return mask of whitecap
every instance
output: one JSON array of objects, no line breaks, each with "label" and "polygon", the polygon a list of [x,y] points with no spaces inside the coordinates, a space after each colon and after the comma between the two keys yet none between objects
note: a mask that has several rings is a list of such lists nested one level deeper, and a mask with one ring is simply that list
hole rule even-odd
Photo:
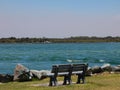
[{"label": "whitecap", "polygon": [[67,62],[71,62],[69,63],[74,62],[80,62],[82,60],[75,60],[67,59]]},{"label": "whitecap", "polygon": [[71,63],[72,61],[73,60],[67,59],[67,61]]},{"label": "whitecap", "polygon": [[101,60],[103,59],[99,60],[99,62],[105,62],[105,60]]}]

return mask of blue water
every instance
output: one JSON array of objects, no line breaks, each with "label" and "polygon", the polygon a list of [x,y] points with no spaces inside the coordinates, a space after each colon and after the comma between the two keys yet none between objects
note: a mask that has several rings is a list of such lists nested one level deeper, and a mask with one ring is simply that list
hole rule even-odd
[{"label": "blue water", "polygon": [[96,66],[96,65],[100,66],[104,64],[108,63],[112,65],[119,65],[120,63],[120,43],[117,43],[111,42],[109,43],[63,43],[57,44],[59,43],[53,44],[32,44],[28,43],[20,44],[0,44],[0,73],[4,73],[13,74],[15,66],[18,64],[22,64],[30,69],[43,70],[50,70],[52,65],[55,64],[59,64],[78,63],[88,63],[90,67],[91,66]]}]

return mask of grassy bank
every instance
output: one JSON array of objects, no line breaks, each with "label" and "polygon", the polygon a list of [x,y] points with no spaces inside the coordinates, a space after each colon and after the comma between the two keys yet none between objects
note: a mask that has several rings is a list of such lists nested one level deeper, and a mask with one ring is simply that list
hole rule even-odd
[{"label": "grassy bank", "polygon": [[[26,82],[14,82],[4,83],[0,84],[0,90],[120,90],[120,74],[111,74],[103,73],[105,74],[95,75],[91,77],[86,77],[86,84],[77,84],[73,83],[72,85],[61,85],[54,87],[44,86],[49,82],[49,78],[47,78],[43,80],[35,81],[37,80]],[[74,83],[76,80],[76,76],[73,76],[72,78]],[[58,81],[62,81],[63,78],[61,77],[57,78],[60,80]]]}]

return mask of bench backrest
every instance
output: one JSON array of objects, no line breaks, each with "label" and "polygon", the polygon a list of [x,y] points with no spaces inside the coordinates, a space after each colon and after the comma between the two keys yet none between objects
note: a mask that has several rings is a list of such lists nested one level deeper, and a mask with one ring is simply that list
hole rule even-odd
[{"label": "bench backrest", "polygon": [[65,72],[69,74],[70,76],[72,73],[73,72],[82,71],[85,75],[86,69],[87,71],[88,64],[64,64],[62,65],[54,65],[53,64],[51,73],[54,73],[55,77],[56,75],[57,77],[58,73],[64,73]]},{"label": "bench backrest", "polygon": [[54,73],[56,77],[58,74],[59,73],[65,73],[65,72],[69,74],[73,73],[72,72],[71,64],[64,64],[66,65],[62,64],[64,65],[54,65],[53,64],[51,73]]},{"label": "bench backrest", "polygon": [[88,66],[88,64],[72,64],[72,68],[73,66],[72,71],[86,71]]},{"label": "bench backrest", "polygon": [[66,65],[68,64],[64,65],[59,65],[58,68],[58,73],[65,72],[70,72],[71,70],[72,69],[70,64]]}]

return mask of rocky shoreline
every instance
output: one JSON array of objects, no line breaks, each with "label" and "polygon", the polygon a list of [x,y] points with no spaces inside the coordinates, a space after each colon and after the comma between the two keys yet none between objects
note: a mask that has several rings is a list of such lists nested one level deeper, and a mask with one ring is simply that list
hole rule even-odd
[{"label": "rocky shoreline", "polygon": [[86,74],[91,76],[92,75],[101,73],[105,72],[114,73],[120,73],[120,65],[114,66],[113,66],[109,64],[104,64],[104,65],[100,67],[101,66],[88,67],[87,73]]},{"label": "rocky shoreline", "polygon": [[[16,66],[16,67],[14,71],[14,74],[13,75],[5,74],[0,74],[0,83],[5,83],[15,81],[21,81],[19,82],[26,81],[32,81],[33,78],[36,78],[40,80],[47,77],[44,76],[52,71],[44,70],[40,70],[42,71],[36,70],[31,70],[24,66],[20,64],[19,64],[17,65]],[[86,76],[91,76],[95,74],[104,73],[102,72],[116,73],[120,73],[120,65],[114,66],[113,66],[109,64],[104,64],[104,65],[100,67],[101,66],[89,67],[88,68],[86,74]]]}]

